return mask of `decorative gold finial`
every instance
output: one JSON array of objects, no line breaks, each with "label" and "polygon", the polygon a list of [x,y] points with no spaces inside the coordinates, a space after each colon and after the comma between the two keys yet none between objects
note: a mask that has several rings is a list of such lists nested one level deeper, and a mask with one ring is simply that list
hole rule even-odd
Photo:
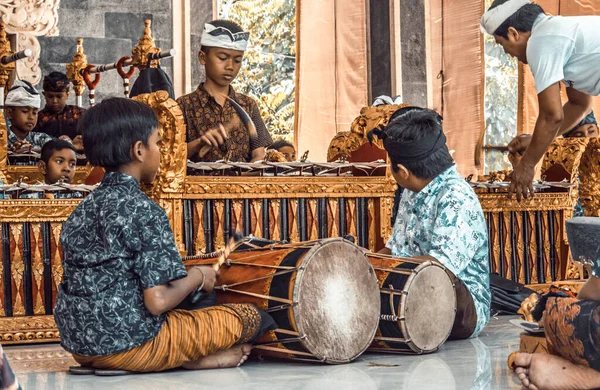
[{"label": "decorative gold finial", "polygon": [[[11,48],[10,42],[6,34],[6,27],[3,21],[0,25],[0,59],[7,56],[14,54]],[[0,86],[6,88],[11,72],[15,70],[16,66],[16,62],[11,62],[4,64],[0,62]]]},{"label": "decorative gold finial", "polygon": [[87,57],[84,53],[83,42],[83,38],[77,38],[77,46],[76,53],[74,54],[72,62],[66,66],[66,70],[67,78],[72,82],[76,96],[82,96],[85,88],[85,82],[82,73],[84,69],[88,66],[88,62]]},{"label": "decorative gold finial", "polygon": [[139,40],[138,44],[132,51],[132,57],[133,65],[138,68],[151,67],[157,67],[160,61],[156,60],[152,61],[148,64],[148,54],[160,53],[160,49],[155,47],[155,43],[152,36],[151,25],[151,20],[145,20],[145,26],[144,30],[143,35]]}]

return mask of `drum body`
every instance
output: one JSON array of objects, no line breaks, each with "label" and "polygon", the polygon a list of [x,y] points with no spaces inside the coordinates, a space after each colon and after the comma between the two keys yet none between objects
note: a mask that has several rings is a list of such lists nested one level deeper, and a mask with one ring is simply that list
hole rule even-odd
[{"label": "drum body", "polygon": [[369,259],[374,267],[380,285],[381,315],[379,329],[369,351],[410,354],[422,354],[434,352],[446,341],[452,329],[456,313],[456,295],[452,280],[444,267],[433,261],[410,259],[374,254],[368,254]]},{"label": "drum body", "polygon": [[350,362],[364,352],[371,342],[377,329],[380,311],[379,289],[373,268],[364,253],[356,246],[340,238],[321,240],[308,243],[288,244],[275,244],[259,240],[246,241],[237,246],[221,269],[217,290],[217,303],[250,303],[268,312],[275,320],[279,328],[266,333],[255,345],[253,351],[258,355],[288,359],[314,361],[334,364]]}]

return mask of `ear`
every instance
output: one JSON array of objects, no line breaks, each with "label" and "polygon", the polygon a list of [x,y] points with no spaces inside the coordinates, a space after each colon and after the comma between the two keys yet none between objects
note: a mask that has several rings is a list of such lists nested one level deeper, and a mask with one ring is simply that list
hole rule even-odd
[{"label": "ear", "polygon": [[12,121],[13,117],[13,109],[10,107],[5,107],[6,116]]},{"label": "ear", "polygon": [[513,27],[509,27],[507,34],[508,34],[508,40],[511,42],[515,42],[519,40],[521,34],[520,33],[520,32]]},{"label": "ear", "polygon": [[142,142],[143,141],[138,141],[132,146],[131,153],[131,157],[132,161],[137,162],[143,163],[144,161],[145,153],[145,148]]},{"label": "ear", "polygon": [[48,174],[47,173],[47,169],[46,164],[43,160],[39,160],[38,163],[38,170],[44,175]]},{"label": "ear", "polygon": [[198,59],[201,65],[206,65],[206,53],[203,52],[205,51],[200,50],[198,53]]},{"label": "ear", "polygon": [[396,173],[397,176],[402,180],[409,180],[407,179],[411,176],[410,172],[405,166],[401,164],[397,164],[396,166],[398,170]]}]

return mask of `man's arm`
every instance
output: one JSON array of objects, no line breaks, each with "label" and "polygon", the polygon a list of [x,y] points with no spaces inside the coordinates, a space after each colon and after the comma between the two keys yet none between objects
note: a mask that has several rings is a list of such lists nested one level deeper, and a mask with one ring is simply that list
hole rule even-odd
[{"label": "man's arm", "polygon": [[578,91],[573,88],[566,88],[566,91],[568,99],[567,103],[563,107],[564,118],[558,135],[562,135],[575,127],[592,109],[593,100],[591,96],[582,92]]},{"label": "man's arm", "polygon": [[578,299],[585,300],[600,301],[600,278],[594,276],[590,276],[589,280],[583,285],[578,295]]},{"label": "man's arm", "polygon": [[265,155],[265,149],[264,147],[261,147],[254,149],[251,154],[251,162],[254,162],[259,161],[264,159]]}]

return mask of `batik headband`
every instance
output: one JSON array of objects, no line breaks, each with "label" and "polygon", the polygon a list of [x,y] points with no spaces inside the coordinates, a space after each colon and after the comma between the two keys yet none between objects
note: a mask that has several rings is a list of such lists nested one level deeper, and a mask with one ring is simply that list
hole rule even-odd
[{"label": "batik headband", "polygon": [[207,23],[205,25],[201,40],[201,45],[205,47],[216,47],[241,51],[246,51],[250,35],[250,32],[243,32],[233,33],[228,29],[224,27],[218,27]]},{"label": "batik headband", "polygon": [[481,31],[493,36],[496,31],[504,22],[521,8],[526,5],[531,4],[531,0],[510,0],[484,13],[481,18]]}]

